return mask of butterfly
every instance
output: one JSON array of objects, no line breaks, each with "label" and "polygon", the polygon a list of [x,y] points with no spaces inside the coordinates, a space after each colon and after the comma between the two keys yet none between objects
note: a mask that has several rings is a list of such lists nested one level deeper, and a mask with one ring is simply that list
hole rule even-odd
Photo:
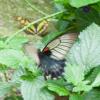
[{"label": "butterfly", "polygon": [[[24,29],[25,33],[32,35],[35,35],[36,34],[40,36],[43,36],[47,34],[48,22],[45,20],[44,20],[39,23],[35,23],[37,24],[32,25],[25,30]],[[19,22],[21,26],[22,27],[26,26],[30,23],[32,23],[26,18],[24,18],[20,16],[16,16],[15,18],[18,22],[19,20]]]},{"label": "butterfly", "polygon": [[52,78],[56,78],[60,76],[61,76],[64,71],[64,70],[66,59],[65,60],[66,55],[70,49],[77,38],[77,34],[75,33],[69,33],[58,37],[50,42],[44,47],[42,51],[38,50],[35,49],[32,43],[26,44],[25,46],[25,50],[28,55],[34,59],[34,57],[36,61],[38,66],[40,67],[44,74],[44,76],[50,76]]}]

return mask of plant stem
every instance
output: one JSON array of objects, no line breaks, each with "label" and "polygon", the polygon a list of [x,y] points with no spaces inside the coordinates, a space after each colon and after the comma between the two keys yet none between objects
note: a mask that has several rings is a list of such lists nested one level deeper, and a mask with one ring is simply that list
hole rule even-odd
[{"label": "plant stem", "polygon": [[36,6],[32,5],[31,4],[28,0],[25,0],[29,6],[33,9],[37,11],[43,15],[45,16],[49,14],[47,14],[37,8]]},{"label": "plant stem", "polygon": [[29,27],[34,24],[46,19],[53,17],[62,13],[66,11],[64,10],[62,11],[60,11],[56,13],[49,15],[48,15],[37,20],[30,23],[26,26],[25,26],[21,29],[19,30],[9,37],[7,39],[5,42],[6,44],[10,42],[9,41],[15,37],[15,36]]}]

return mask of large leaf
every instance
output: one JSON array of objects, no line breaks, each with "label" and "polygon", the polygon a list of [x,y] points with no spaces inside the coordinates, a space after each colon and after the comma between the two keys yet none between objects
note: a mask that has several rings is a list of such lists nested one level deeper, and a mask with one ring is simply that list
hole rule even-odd
[{"label": "large leaf", "polygon": [[79,41],[72,47],[68,56],[68,62],[72,63],[73,64],[77,64],[84,68],[85,72],[87,72],[91,69],[99,65],[100,65],[100,27],[97,25],[93,23],[93,24],[88,27],[83,31],[80,33],[79,37]]},{"label": "large leaf", "polygon": [[92,88],[91,85],[86,85],[90,82],[88,81],[83,81],[84,79],[84,69],[81,67],[77,65],[67,65],[67,67],[65,67],[65,71],[64,76],[68,83],[72,83],[74,85],[73,90],[73,92],[86,91],[88,91]]},{"label": "large leaf", "polygon": [[100,0],[69,0],[69,3],[74,7],[78,7],[76,8],[84,6],[95,3],[99,2]]},{"label": "large leaf", "polygon": [[63,84],[64,84],[63,81],[64,80],[52,80],[48,82],[47,81],[47,86],[49,90],[54,92],[58,94],[60,96],[65,96],[69,95],[69,93],[67,89],[65,88]]},{"label": "large leaf", "polygon": [[20,51],[11,49],[3,49],[5,50],[1,50],[0,53],[0,64],[3,64],[9,67],[11,67],[15,68],[19,67],[19,65],[23,62],[25,58],[24,54]]},{"label": "large leaf", "polygon": [[43,89],[45,85],[45,81],[44,81],[43,77],[39,77],[37,78],[32,81],[23,81],[22,85],[21,86],[21,92],[23,96],[24,100],[34,100],[32,99],[39,100],[54,100],[54,96],[52,95],[44,89]]},{"label": "large leaf", "polygon": [[[76,85],[81,82],[84,78],[84,70],[80,67],[77,65],[67,65],[67,67],[65,67],[65,71],[64,76],[66,80],[70,83],[74,83],[72,84]],[[77,73],[77,74],[76,75],[76,73]]]}]

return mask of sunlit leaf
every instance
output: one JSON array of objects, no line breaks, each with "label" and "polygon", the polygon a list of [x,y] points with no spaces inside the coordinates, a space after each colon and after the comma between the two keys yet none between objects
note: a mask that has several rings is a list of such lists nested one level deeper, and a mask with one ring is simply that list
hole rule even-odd
[{"label": "sunlit leaf", "polygon": [[15,37],[10,41],[8,45],[9,45],[10,48],[16,49],[20,49],[23,45],[24,43],[28,42],[28,39],[26,37],[22,36],[19,36]]},{"label": "sunlit leaf", "polygon": [[86,91],[86,92],[91,90],[92,88],[92,86],[87,84],[90,82],[88,81],[84,81],[80,82],[79,84],[76,84],[78,85],[73,88],[73,92]]},{"label": "sunlit leaf", "polygon": [[54,96],[49,93],[49,92],[44,89],[43,89],[45,85],[45,79],[44,81],[43,77],[39,77],[37,78],[32,81],[23,81],[22,85],[21,86],[21,92],[24,99],[25,100],[31,100],[35,99],[36,100],[41,100],[39,99],[44,100],[54,100]]},{"label": "sunlit leaf", "polygon": [[67,58],[68,58],[68,62],[72,63],[73,64],[77,64],[84,68],[85,72],[87,72],[91,69],[99,65],[100,65],[100,45],[99,47],[100,43],[100,27],[97,25],[93,23],[93,24],[88,27],[83,31],[80,33],[79,38],[79,39],[76,43],[71,49],[69,54]]},{"label": "sunlit leaf", "polygon": [[70,83],[74,83],[72,84],[76,85],[81,82],[84,78],[84,71],[80,66],[76,65],[67,65],[67,67],[65,67],[65,71],[64,76],[66,80]]},{"label": "sunlit leaf", "polygon": [[69,0],[69,3],[74,7],[78,7],[76,8],[84,6],[95,3],[99,2],[100,0]]},{"label": "sunlit leaf", "polygon": [[48,82],[50,83],[47,83],[48,89],[54,92],[55,92],[60,96],[67,96],[69,93],[67,89],[63,86],[59,84],[55,83],[55,84],[51,82],[52,83]]},{"label": "sunlit leaf", "polygon": [[5,50],[1,50],[0,53],[0,63],[9,67],[17,68],[21,63],[21,61],[22,63],[25,58],[24,54],[20,51],[15,50],[11,49],[3,49]]}]

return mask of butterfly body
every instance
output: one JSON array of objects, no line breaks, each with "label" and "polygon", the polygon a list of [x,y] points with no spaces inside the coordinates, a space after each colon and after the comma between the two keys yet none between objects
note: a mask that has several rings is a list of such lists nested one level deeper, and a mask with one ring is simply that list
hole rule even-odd
[{"label": "butterfly body", "polygon": [[39,52],[38,54],[40,61],[39,67],[41,68],[44,73],[45,71],[45,76],[51,76],[51,78],[52,78],[56,77],[61,76],[64,71],[65,61],[65,59],[59,60],[55,59],[49,56],[53,54],[49,52],[46,53],[40,52]]}]

